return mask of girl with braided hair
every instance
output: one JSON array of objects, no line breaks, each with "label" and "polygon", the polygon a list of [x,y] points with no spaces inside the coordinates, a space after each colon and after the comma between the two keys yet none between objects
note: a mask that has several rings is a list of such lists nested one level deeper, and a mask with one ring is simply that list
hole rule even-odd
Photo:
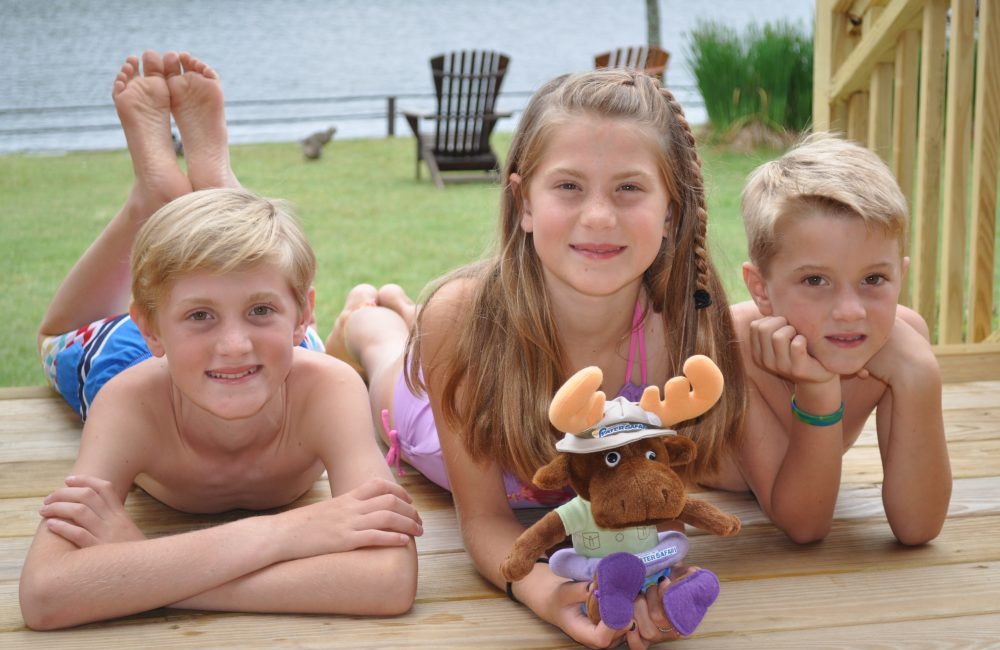
[{"label": "girl with braided hair", "polygon": [[588,647],[611,647],[625,639],[635,649],[678,636],[655,603],[670,586],[669,579],[636,600],[634,625],[621,631],[590,623],[579,606],[587,597],[587,584],[564,581],[542,564],[516,584],[505,583],[498,568],[523,529],[511,507],[557,505],[573,495],[538,492],[530,487],[533,473],[555,456],[554,443],[563,436],[549,424],[547,413],[552,396],[564,381],[583,366],[600,366],[604,376],[603,392],[637,401],[645,385],[663,385],[693,353],[708,355],[720,366],[728,382],[721,402],[707,414],[678,430],[696,441],[700,451],[687,479],[715,474],[723,457],[737,449],[745,398],[741,360],[723,290],[707,252],[705,190],[695,141],[678,101],[653,78],[634,71],[600,70],[559,77],[539,88],[525,110],[507,156],[496,247],[485,259],[458,269],[437,282],[418,311],[397,285],[355,287],[326,344],[329,353],[353,359],[367,377],[374,415],[385,423],[391,459],[400,457],[453,493],[465,545],[482,576]]}]

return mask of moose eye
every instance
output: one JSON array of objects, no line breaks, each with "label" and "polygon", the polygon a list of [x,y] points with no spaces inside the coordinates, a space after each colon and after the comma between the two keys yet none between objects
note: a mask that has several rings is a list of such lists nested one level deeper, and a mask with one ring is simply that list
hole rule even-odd
[{"label": "moose eye", "polygon": [[607,466],[612,468],[616,467],[619,463],[621,459],[621,455],[615,451],[611,451],[606,454],[604,459]]},{"label": "moose eye", "polygon": [[651,450],[647,450],[645,453],[645,457],[649,460],[651,461],[655,460],[657,456],[656,455],[655,451]]}]

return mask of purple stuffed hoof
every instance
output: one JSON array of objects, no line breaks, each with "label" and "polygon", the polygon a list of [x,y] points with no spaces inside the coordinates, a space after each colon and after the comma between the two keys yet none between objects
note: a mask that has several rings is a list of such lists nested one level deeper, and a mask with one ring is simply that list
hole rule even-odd
[{"label": "purple stuffed hoof", "polygon": [[685,637],[692,634],[704,617],[708,609],[718,597],[720,586],[717,576],[710,571],[702,569],[686,576],[666,591],[663,596],[664,611],[675,630]]},{"label": "purple stuffed hoof", "polygon": [[619,552],[603,558],[597,566],[596,575],[598,608],[603,622],[609,627],[619,630],[630,625],[633,615],[633,602],[642,589],[645,578],[645,568],[641,560],[631,553]]}]

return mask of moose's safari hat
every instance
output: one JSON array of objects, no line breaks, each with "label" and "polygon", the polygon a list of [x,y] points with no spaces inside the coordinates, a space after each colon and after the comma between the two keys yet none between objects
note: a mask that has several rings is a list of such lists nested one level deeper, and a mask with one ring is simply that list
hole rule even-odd
[{"label": "moose's safari hat", "polygon": [[676,435],[676,431],[664,428],[659,417],[622,397],[605,402],[603,418],[593,426],[579,433],[565,433],[564,438],[555,445],[559,452],[583,454],[621,447],[639,439],[669,435]]}]

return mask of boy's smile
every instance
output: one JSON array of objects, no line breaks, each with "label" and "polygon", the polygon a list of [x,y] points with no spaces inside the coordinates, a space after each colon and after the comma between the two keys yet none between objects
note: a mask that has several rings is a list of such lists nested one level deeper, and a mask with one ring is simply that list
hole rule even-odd
[{"label": "boy's smile", "polygon": [[844,375],[856,374],[886,342],[895,322],[896,308],[907,260],[901,258],[898,240],[893,236],[877,231],[869,232],[861,219],[818,213],[785,221],[777,227],[778,251],[770,262],[766,279],[758,282],[757,290],[751,289],[763,314],[784,317],[808,342],[808,351],[829,371]]},{"label": "boy's smile", "polygon": [[304,336],[308,316],[300,314],[287,280],[277,268],[262,266],[250,270],[221,274],[198,272],[180,277],[172,285],[156,316],[156,333],[147,339],[155,356],[166,356],[174,384],[184,397],[197,406],[223,419],[239,419],[253,416],[278,394],[291,368],[293,348]]}]

